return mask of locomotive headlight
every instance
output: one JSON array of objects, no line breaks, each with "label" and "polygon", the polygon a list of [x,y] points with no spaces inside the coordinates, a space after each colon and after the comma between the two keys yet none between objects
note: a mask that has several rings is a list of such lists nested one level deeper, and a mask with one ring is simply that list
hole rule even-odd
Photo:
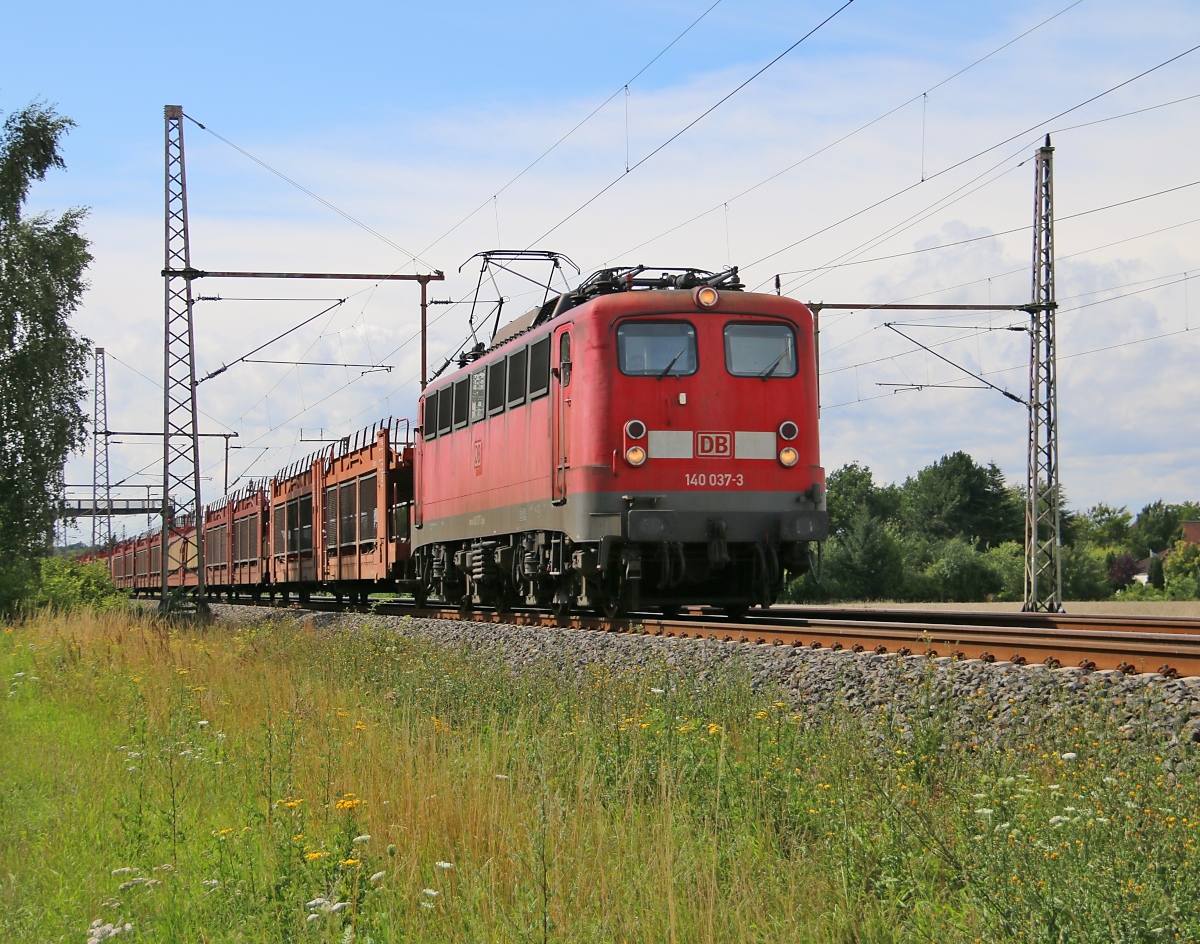
[{"label": "locomotive headlight", "polygon": [[626,423],[624,429],[626,435],[629,439],[636,440],[642,439],[646,434],[646,427],[645,423],[634,418]]},{"label": "locomotive headlight", "polygon": [[789,468],[795,465],[799,459],[799,452],[793,447],[787,446],[779,451],[778,456],[780,463],[784,466]]},{"label": "locomotive headlight", "polygon": [[696,290],[694,297],[696,304],[703,308],[710,309],[715,307],[719,300],[719,292],[714,288],[710,286],[703,286]]},{"label": "locomotive headlight", "polygon": [[647,455],[646,451],[642,446],[635,445],[628,448],[625,453],[625,457],[628,463],[635,467],[642,465],[646,461]]},{"label": "locomotive headlight", "polygon": [[798,434],[798,425],[791,420],[782,422],[778,429],[778,435],[783,439],[789,441],[795,439]]}]

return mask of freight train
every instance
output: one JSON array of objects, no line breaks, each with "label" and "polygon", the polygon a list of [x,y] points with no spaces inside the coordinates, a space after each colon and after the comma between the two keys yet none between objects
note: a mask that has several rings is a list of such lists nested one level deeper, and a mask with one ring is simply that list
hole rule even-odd
[{"label": "freight train", "polygon": [[[315,591],[363,601],[370,592],[398,592],[451,605],[596,610],[613,618],[631,609],[655,608],[670,614],[686,603],[720,607],[732,614],[775,601],[786,577],[814,568],[816,551],[828,534],[824,473],[819,456],[817,361],[812,313],[795,299],[743,291],[735,268],[718,274],[696,269],[649,270],[640,267],[604,269],[496,331],[489,346],[479,344],[420,395],[418,426],[381,423],[208,506],[203,515],[205,584],[207,593],[307,599]],[[118,544],[107,553],[115,582],[136,591],[155,591],[162,585],[160,537],[151,534]],[[170,586],[196,584],[195,525],[176,530],[166,559]]]}]

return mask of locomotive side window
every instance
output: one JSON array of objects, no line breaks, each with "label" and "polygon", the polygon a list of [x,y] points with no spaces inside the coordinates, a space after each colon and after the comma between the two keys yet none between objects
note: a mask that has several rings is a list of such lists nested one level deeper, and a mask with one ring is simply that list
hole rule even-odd
[{"label": "locomotive side window", "polygon": [[697,371],[697,350],[696,333],[693,325],[683,322],[658,322],[630,321],[619,326],[617,333],[619,367],[622,373],[632,376],[687,376]]},{"label": "locomotive side window", "polygon": [[507,401],[509,408],[524,403],[526,394],[527,369],[527,349],[523,348],[508,356],[508,390]]},{"label": "locomotive side window", "polygon": [[486,414],[486,368],[481,368],[470,375],[470,391],[469,422],[473,424],[485,418]]},{"label": "locomotive side window", "polygon": [[470,388],[470,379],[463,379],[456,382],[453,387],[453,428],[458,429],[467,425]]},{"label": "locomotive side window", "polygon": [[724,328],[725,359],[728,372],[734,376],[767,378],[772,377],[794,377],[797,371],[796,343],[794,333],[789,326],[777,324],[729,323]]},{"label": "locomotive side window", "polygon": [[529,349],[529,387],[528,396],[531,401],[546,394],[549,388],[550,347],[551,339],[547,336],[532,344]]},{"label": "locomotive side window", "polygon": [[488,372],[487,412],[489,416],[503,411],[505,407],[506,391],[505,383],[506,373],[506,363],[503,359],[489,365]]},{"label": "locomotive side window", "polygon": [[437,428],[438,424],[437,409],[438,398],[436,393],[431,393],[422,400],[422,437],[427,441],[437,438],[438,433]]},{"label": "locomotive side window", "polygon": [[560,345],[559,358],[561,386],[566,387],[570,384],[572,362],[571,361],[571,342],[570,333],[564,331],[559,338]]},{"label": "locomotive side window", "polygon": [[450,385],[441,389],[438,394],[438,434],[442,435],[450,432],[452,427],[453,395],[453,389]]}]

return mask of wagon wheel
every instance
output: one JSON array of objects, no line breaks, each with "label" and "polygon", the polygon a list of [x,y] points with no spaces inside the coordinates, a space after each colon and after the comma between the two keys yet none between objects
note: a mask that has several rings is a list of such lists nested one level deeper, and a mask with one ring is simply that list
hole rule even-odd
[{"label": "wagon wheel", "polygon": [[741,621],[745,618],[748,608],[746,604],[733,604],[722,607],[723,613],[732,621]]}]

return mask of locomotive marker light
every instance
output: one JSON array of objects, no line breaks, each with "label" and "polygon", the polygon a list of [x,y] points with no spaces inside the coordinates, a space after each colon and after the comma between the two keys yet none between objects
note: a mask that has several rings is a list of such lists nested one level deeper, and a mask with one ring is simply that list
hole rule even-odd
[{"label": "locomotive marker light", "polygon": [[799,459],[799,452],[793,447],[787,446],[780,450],[778,457],[781,464],[785,467],[789,468],[795,465]]},{"label": "locomotive marker light", "polygon": [[795,439],[798,434],[798,427],[795,422],[788,420],[781,423],[778,430],[778,434],[783,440],[790,441]]},{"label": "locomotive marker light", "polygon": [[696,304],[701,307],[707,309],[711,309],[716,307],[720,298],[719,293],[716,289],[710,286],[702,286],[695,291],[694,298]]},{"label": "locomotive marker light", "polygon": [[645,423],[636,419],[628,421],[625,425],[625,433],[627,437],[633,440],[640,440],[646,435],[647,429]]},{"label": "locomotive marker light", "polygon": [[646,461],[647,455],[646,451],[643,447],[635,445],[628,448],[625,453],[626,461],[632,466],[636,467],[640,466]]}]

